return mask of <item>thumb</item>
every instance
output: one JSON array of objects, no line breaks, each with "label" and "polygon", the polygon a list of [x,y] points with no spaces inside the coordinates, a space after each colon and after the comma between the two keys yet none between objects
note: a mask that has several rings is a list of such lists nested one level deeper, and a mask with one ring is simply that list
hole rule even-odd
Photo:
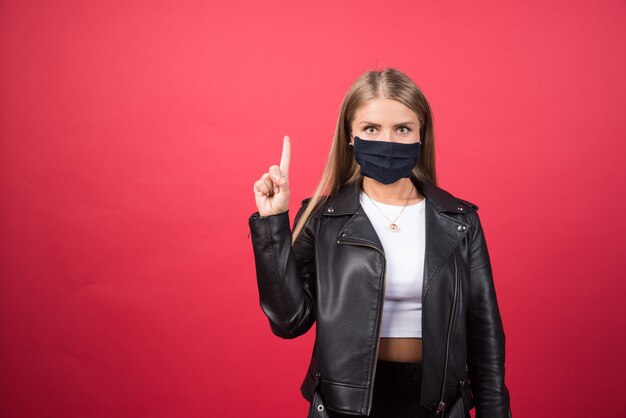
[{"label": "thumb", "polygon": [[289,190],[289,179],[281,169],[280,175],[277,180],[274,176],[273,180],[274,184],[280,188],[280,191],[284,192],[288,192]]}]

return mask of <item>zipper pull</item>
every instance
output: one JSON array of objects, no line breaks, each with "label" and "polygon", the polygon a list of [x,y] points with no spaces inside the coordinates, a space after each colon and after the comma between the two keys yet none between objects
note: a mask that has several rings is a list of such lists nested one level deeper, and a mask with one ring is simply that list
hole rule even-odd
[{"label": "zipper pull", "polygon": [[441,416],[443,417],[443,413],[445,409],[445,403],[441,401],[440,401],[436,411],[436,415],[439,415],[440,411],[442,414]]}]

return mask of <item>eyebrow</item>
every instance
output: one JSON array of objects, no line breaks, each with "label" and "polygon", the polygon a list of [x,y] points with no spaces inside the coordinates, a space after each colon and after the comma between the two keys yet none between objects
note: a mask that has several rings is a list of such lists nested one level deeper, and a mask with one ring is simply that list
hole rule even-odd
[{"label": "eyebrow", "polygon": [[[361,124],[365,124],[374,126],[379,127],[382,125],[375,123],[367,121],[363,121],[359,123]],[[414,122],[406,121],[408,122],[404,122],[396,124],[393,126],[408,125],[415,125],[415,123]]]}]

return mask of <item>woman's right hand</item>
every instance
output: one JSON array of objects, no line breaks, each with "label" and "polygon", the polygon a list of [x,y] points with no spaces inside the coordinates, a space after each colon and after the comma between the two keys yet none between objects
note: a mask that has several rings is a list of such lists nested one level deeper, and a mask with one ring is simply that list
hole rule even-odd
[{"label": "woman's right hand", "polygon": [[268,172],[263,174],[254,184],[254,191],[257,208],[260,216],[266,216],[278,214],[287,211],[289,207],[289,201],[290,191],[288,177],[290,158],[290,136],[284,135],[283,146],[280,166],[276,165],[270,166]]}]

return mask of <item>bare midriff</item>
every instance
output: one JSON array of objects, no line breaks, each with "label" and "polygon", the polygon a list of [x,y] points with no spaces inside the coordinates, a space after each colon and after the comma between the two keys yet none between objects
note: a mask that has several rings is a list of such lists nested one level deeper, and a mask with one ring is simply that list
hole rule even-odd
[{"label": "bare midriff", "polygon": [[422,338],[380,338],[380,342],[378,355],[378,359],[382,360],[400,362],[408,362],[421,363],[422,359]]}]

